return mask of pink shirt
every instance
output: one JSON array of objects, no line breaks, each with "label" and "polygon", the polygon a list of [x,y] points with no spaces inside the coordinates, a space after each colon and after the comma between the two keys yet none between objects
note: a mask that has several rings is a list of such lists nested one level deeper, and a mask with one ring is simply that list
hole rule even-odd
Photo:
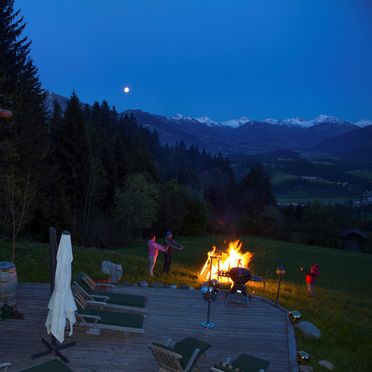
[{"label": "pink shirt", "polygon": [[157,243],[153,240],[149,240],[148,243],[148,255],[153,257],[156,258],[159,250],[165,252],[166,250],[167,249],[163,246]]}]

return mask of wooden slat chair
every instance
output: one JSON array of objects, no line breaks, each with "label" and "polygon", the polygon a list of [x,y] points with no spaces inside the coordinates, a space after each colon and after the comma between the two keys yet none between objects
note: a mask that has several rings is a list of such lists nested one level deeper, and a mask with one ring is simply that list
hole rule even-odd
[{"label": "wooden slat chair", "polygon": [[188,337],[176,343],[172,348],[170,339],[166,345],[153,343],[149,346],[154,356],[160,367],[159,372],[183,372],[198,371],[197,363],[200,356],[204,354],[212,345],[194,338]]},{"label": "wooden slat chair", "polygon": [[267,369],[270,364],[268,361],[249,355],[245,354],[241,354],[238,358],[231,362],[222,362],[209,369],[213,372],[229,372],[233,371],[240,372],[263,372]]},{"label": "wooden slat chair", "polygon": [[87,327],[92,334],[100,334],[100,329],[114,330],[129,333],[144,333],[144,314],[119,312],[115,311],[102,310],[103,307],[108,306],[104,303],[100,303],[101,309],[93,309],[86,301],[82,295],[73,289],[74,298],[78,309],[76,313],[77,321],[79,326]]},{"label": "wooden slat chair", "polygon": [[17,372],[51,372],[49,371],[58,372],[73,372],[73,370],[68,367],[59,359],[52,359],[52,360],[32,366],[28,368],[21,370]]},{"label": "wooden slat chair", "polygon": [[107,308],[111,308],[119,310],[125,310],[137,312],[146,312],[147,310],[148,301],[147,297],[143,296],[126,294],[109,292],[105,291],[100,291],[96,289],[99,287],[114,288],[115,286],[111,284],[102,283],[97,283],[88,275],[84,273],[79,273],[74,280],[74,284],[80,288],[89,299],[91,301],[103,301],[107,303]]}]

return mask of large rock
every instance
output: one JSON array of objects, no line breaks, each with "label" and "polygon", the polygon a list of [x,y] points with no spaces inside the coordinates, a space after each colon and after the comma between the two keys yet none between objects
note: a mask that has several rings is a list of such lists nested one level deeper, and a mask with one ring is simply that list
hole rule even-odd
[{"label": "large rock", "polygon": [[141,280],[138,284],[139,287],[149,287],[149,283],[147,281],[143,280]]},{"label": "large rock", "polygon": [[329,370],[333,370],[334,369],[334,365],[330,362],[326,360],[322,360],[318,362],[318,364],[325,368]]},{"label": "large rock", "polygon": [[317,339],[321,337],[321,331],[312,323],[308,321],[300,321],[294,326],[298,329],[303,333],[305,337],[313,338]]}]

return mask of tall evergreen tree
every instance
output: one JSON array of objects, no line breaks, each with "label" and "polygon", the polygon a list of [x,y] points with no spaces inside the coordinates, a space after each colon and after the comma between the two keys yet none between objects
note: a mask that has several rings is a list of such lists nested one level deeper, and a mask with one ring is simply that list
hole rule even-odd
[{"label": "tall evergreen tree", "polygon": [[86,207],[86,199],[88,190],[89,176],[91,165],[91,149],[84,119],[83,110],[77,95],[73,93],[68,103],[62,123],[61,129],[56,131],[55,143],[56,149],[56,162],[59,171],[58,182],[70,204],[73,218],[73,224],[76,229],[76,233],[82,234],[81,227],[83,223],[84,208]]},{"label": "tall evergreen tree", "polygon": [[0,180],[1,195],[5,196],[0,206],[3,210],[2,221],[11,233],[13,244],[13,260],[15,251],[15,239],[25,225],[31,220],[35,197],[39,184],[40,161],[45,157],[47,148],[47,128],[45,123],[44,94],[39,81],[37,70],[29,54],[31,42],[23,34],[26,25],[19,11],[14,11],[14,0],[0,0],[0,106],[14,112],[13,121],[6,126],[0,118],[0,137],[6,139],[6,146],[0,150],[0,156],[3,160],[0,171],[1,175]]},{"label": "tall evergreen tree", "polygon": [[38,164],[40,160],[45,154],[46,149],[47,129],[45,123],[45,117],[44,100],[45,96],[40,83],[37,69],[30,57],[30,47],[31,43],[26,36],[22,36],[26,25],[19,11],[14,11],[14,0],[0,0],[0,107],[8,109],[12,111],[14,115],[14,122],[18,153],[20,157],[20,165],[27,167],[32,167]]}]

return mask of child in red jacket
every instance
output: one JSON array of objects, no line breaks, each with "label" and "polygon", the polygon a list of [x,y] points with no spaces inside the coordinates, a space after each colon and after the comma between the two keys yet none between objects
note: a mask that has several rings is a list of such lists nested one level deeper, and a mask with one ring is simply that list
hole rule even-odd
[{"label": "child in red jacket", "polygon": [[[317,264],[313,264],[315,265],[312,265],[309,271],[306,271],[306,279],[308,294],[313,297],[316,296],[316,292],[314,288],[314,285],[316,277],[319,275],[319,265]],[[301,266],[300,268],[301,272],[304,272],[304,268]]]}]

